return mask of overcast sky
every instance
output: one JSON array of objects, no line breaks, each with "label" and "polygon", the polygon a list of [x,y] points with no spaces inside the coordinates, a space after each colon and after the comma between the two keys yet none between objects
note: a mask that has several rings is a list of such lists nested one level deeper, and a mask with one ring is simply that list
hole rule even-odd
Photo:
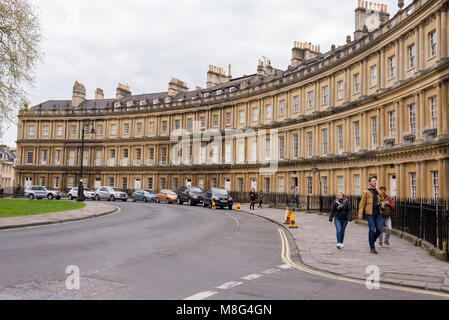
[{"label": "overcast sky", "polygon": [[[310,42],[321,47],[322,52],[328,52],[332,44],[343,45],[347,35],[354,35],[354,13],[358,0],[323,0],[319,1],[299,0],[85,0],[30,0],[37,6],[43,28],[43,39],[42,48],[45,55],[43,61],[36,70],[35,87],[30,90],[30,98],[33,106],[48,100],[71,100],[73,81],[79,81],[87,87],[87,99],[92,99],[96,88],[103,88],[106,98],[114,98],[118,81],[129,85],[133,94],[167,91],[168,83],[172,77],[185,81],[192,90],[197,86],[205,87],[209,63],[227,69],[231,63],[233,77],[255,73],[258,61],[264,56],[270,58],[274,67],[285,70],[289,66],[294,41]],[[10,146],[15,146],[17,128],[13,126],[5,135],[2,142]],[[397,1],[388,0],[381,2],[388,5],[392,17],[397,11]]]}]

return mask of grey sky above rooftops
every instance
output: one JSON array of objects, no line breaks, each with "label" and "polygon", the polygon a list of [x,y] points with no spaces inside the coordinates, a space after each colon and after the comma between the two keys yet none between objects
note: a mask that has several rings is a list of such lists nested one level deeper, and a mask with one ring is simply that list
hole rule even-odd
[{"label": "grey sky above rooftops", "polygon": [[[228,63],[232,65],[232,77],[254,74],[257,70],[258,60],[266,57],[270,59],[274,68],[286,70],[289,64],[294,41],[310,42],[321,47],[321,52],[328,52],[332,44],[345,45],[347,35],[354,35],[354,11],[358,4],[358,0],[326,0],[320,1],[294,0],[223,0],[219,1],[203,0],[66,0],[62,1],[46,0],[30,0],[38,7],[43,27],[43,39],[42,48],[45,54],[43,62],[36,70],[36,86],[30,90],[30,99],[33,106],[49,100],[71,100],[73,82],[78,81],[86,86],[88,99],[94,99],[95,88],[103,88],[106,99],[114,97],[118,82],[129,85],[133,95],[165,92],[172,77],[185,81],[191,91],[197,86],[206,87],[208,66],[212,64],[227,69]],[[17,127],[12,126],[4,136],[3,143],[14,147]],[[392,18],[397,11],[397,0],[376,1],[387,5]]]}]

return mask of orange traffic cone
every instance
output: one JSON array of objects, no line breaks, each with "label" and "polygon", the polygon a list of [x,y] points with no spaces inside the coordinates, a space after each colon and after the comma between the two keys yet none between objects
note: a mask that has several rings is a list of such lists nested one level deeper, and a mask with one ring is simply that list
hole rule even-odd
[{"label": "orange traffic cone", "polygon": [[236,211],[241,211],[241,208],[240,203],[238,203],[236,209]]},{"label": "orange traffic cone", "polygon": [[293,213],[291,213],[291,217],[290,224],[289,228],[298,228],[296,224],[296,219]]},{"label": "orange traffic cone", "polygon": [[216,209],[216,205],[214,201],[212,204],[212,209],[215,210]]},{"label": "orange traffic cone", "polygon": [[289,225],[290,225],[292,212],[287,208],[287,215],[286,220],[284,224]]}]

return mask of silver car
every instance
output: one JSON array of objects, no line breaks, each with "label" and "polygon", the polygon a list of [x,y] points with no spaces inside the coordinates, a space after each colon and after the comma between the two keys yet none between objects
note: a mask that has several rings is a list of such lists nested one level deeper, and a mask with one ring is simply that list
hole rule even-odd
[{"label": "silver car", "polygon": [[95,192],[95,200],[99,201],[102,200],[114,201],[119,200],[126,202],[128,198],[128,194],[114,187],[109,187],[106,186],[98,188]]},{"label": "silver car", "polygon": [[[95,191],[89,188],[83,188],[83,192],[86,199],[95,200]],[[68,199],[71,200],[78,197],[78,187],[75,187],[71,189],[68,194]]]},{"label": "silver car", "polygon": [[57,199],[60,200],[62,195],[60,191],[58,191],[52,190],[44,186],[30,186],[25,189],[25,197],[29,198],[30,200],[47,198],[49,200]]}]

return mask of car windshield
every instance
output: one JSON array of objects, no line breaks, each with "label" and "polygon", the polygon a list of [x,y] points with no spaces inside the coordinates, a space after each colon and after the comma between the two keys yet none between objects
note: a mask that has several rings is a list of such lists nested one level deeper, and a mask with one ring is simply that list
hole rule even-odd
[{"label": "car windshield", "polygon": [[83,190],[89,192],[93,192],[93,190],[89,188],[85,188],[84,186]]},{"label": "car windshield", "polygon": [[151,190],[144,190],[144,192],[151,194],[155,194],[155,192]]},{"label": "car windshield", "polygon": [[226,189],[212,188],[211,193],[215,195],[228,195],[228,191]]},{"label": "car windshield", "polygon": [[110,188],[110,191],[115,192],[121,192],[121,190],[117,188]]},{"label": "car windshield", "polygon": [[189,190],[192,192],[202,192],[204,191],[200,188],[198,187],[191,187]]},{"label": "car windshield", "polygon": [[167,192],[166,190],[167,194],[172,195],[176,195],[176,193],[175,192],[171,190],[167,190]]}]

